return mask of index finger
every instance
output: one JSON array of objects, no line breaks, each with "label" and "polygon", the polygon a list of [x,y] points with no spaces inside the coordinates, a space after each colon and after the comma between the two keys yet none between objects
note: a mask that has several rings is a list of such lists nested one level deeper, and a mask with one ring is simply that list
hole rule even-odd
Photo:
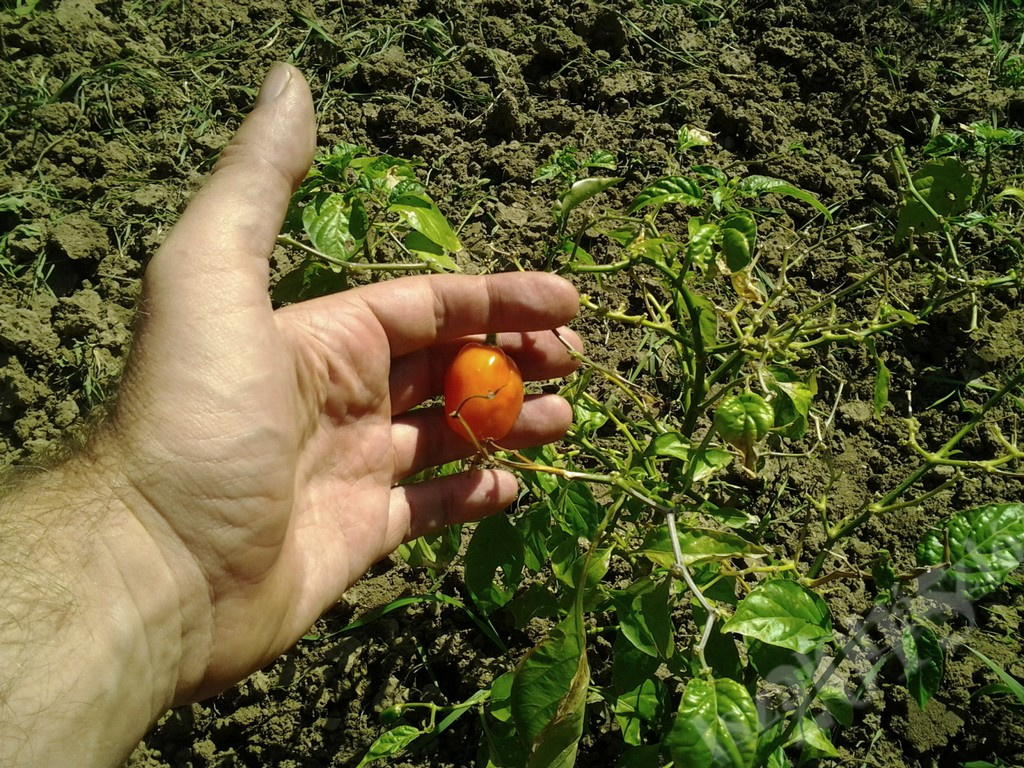
[{"label": "index finger", "polygon": [[[392,356],[399,356],[436,343],[474,334],[544,330],[564,325],[576,315],[579,307],[578,293],[569,281],[549,273],[524,273],[517,272],[478,276],[456,275],[433,275],[402,278],[362,287],[353,292],[337,294],[337,299],[349,302],[356,298],[373,313],[388,339]],[[325,297],[314,301],[329,302],[336,297]]]}]

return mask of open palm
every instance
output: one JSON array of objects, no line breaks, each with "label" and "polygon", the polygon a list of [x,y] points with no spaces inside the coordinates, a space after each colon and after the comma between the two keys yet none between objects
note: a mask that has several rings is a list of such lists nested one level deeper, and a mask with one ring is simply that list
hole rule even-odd
[{"label": "open palm", "polygon": [[[573,362],[549,329],[569,321],[579,304],[574,289],[562,279],[543,274],[414,277],[380,283],[274,311],[268,300],[269,259],[291,192],[307,171],[316,141],[310,90],[294,68],[278,66],[268,78],[255,109],[148,268],[135,344],[110,427],[120,447],[120,489],[145,535],[158,540],[184,596],[183,611],[205,617],[186,639],[186,657],[175,699],[183,702],[215,693],[280,654],[373,563],[405,540],[449,523],[475,519],[504,508],[515,498],[516,480],[507,473],[490,469],[408,485],[397,485],[422,469],[469,454],[471,447],[444,426],[441,409],[417,407],[439,393],[446,364],[465,336],[496,332],[529,379],[549,378],[571,371]],[[508,445],[529,445],[558,438],[569,425],[570,409],[560,397],[530,397]]]}]

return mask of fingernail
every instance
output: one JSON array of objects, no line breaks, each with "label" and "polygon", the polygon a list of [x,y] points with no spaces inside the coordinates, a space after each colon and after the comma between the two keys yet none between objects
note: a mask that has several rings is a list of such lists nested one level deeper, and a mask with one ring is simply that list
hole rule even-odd
[{"label": "fingernail", "polygon": [[269,70],[261,87],[256,101],[257,105],[271,102],[278,98],[285,90],[292,77],[292,68],[282,62],[277,62]]}]

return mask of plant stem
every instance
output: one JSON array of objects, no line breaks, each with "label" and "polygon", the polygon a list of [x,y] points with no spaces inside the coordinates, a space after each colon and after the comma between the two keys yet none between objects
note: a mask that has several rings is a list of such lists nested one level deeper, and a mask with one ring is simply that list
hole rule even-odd
[{"label": "plant stem", "polygon": [[[925,460],[895,488],[881,499],[866,505],[856,512],[844,518],[826,531],[826,541],[808,571],[809,578],[813,579],[818,576],[833,545],[850,534],[874,515],[889,512],[916,505],[947,489],[955,482],[956,478],[946,481],[935,488],[913,499],[903,502],[896,501],[936,466],[948,463],[949,457],[964,438],[980,424],[985,417],[1010,391],[1024,382],[1024,357],[1016,362],[1017,372],[1004,383],[938,451],[929,453],[919,449]],[[912,445],[916,443],[916,424],[912,419],[907,421]],[[962,466],[986,466],[990,462],[967,462]]]},{"label": "plant stem", "polygon": [[329,255],[313,247],[286,235],[278,235],[277,243],[286,246],[295,248],[333,266],[352,272],[434,271],[434,267],[426,261],[414,262],[384,263],[374,263],[345,261]]}]

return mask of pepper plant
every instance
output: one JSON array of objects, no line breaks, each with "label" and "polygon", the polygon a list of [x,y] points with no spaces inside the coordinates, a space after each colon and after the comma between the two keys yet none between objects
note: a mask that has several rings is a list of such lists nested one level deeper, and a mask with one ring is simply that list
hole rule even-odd
[{"label": "pepper plant", "polygon": [[[831,734],[852,724],[871,680],[895,666],[912,698],[923,708],[940,689],[953,634],[950,617],[1007,584],[1024,558],[1024,504],[992,503],[937,520],[918,542],[914,567],[898,567],[884,551],[868,562],[849,562],[841,547],[869,520],[927,504],[971,473],[1020,473],[1024,455],[1014,432],[1001,426],[1024,394],[1024,360],[1018,361],[954,434],[927,436],[911,411],[905,420],[906,445],[918,466],[849,510],[833,511],[827,485],[816,494],[772,490],[767,477],[822,453],[847,385],[821,362],[852,347],[877,358],[873,410],[887,407],[889,378],[877,348],[890,334],[912,328],[957,296],[975,303],[1017,275],[974,275],[959,257],[959,233],[977,223],[966,206],[939,210],[933,192],[957,187],[908,169],[905,199],[895,217],[898,242],[939,233],[935,265],[919,306],[900,306],[886,286],[889,275],[924,258],[920,248],[902,247],[827,291],[813,291],[796,279],[822,251],[824,239],[801,237],[790,222],[821,229],[834,213],[812,194],[782,179],[685,161],[690,150],[707,145],[708,134],[685,128],[677,144],[680,164],[616,203],[627,176],[584,176],[591,170],[611,170],[607,155],[558,154],[538,176],[556,183],[549,267],[573,276],[583,290],[584,322],[638,339],[629,367],[580,355],[581,370],[562,389],[574,408],[574,426],[563,444],[515,453],[486,440],[477,459],[520,472],[525,491],[515,513],[478,522],[461,551],[459,531],[446,531],[402,548],[409,560],[441,572],[459,561],[466,593],[458,598],[436,591],[416,599],[442,602],[464,611],[494,646],[511,655],[507,629],[547,628],[537,645],[469,697],[450,705],[405,700],[382,711],[383,732],[361,762],[366,766],[426,743],[468,714],[478,718],[481,736],[477,765],[498,768],[573,766],[581,741],[595,722],[614,723],[622,768],[671,765],[701,768],[779,768],[839,756]],[[399,214],[392,226],[426,235],[391,202],[391,187],[360,175],[366,167],[387,180],[396,162],[360,164],[356,184],[329,201],[320,197],[320,179],[300,194],[317,213],[338,205],[349,223],[368,189],[382,212]],[[837,623],[828,602],[828,586],[839,580],[861,581],[875,596],[874,608],[851,625]],[[349,226],[343,254],[370,264],[366,228]],[[623,280],[639,287],[640,306],[617,306],[604,287]],[[964,458],[964,441],[984,430],[998,448],[989,458]],[[851,660],[869,659],[871,672],[858,682],[836,672]],[[1008,185],[984,192],[972,180],[970,202],[1013,196]],[[990,660],[985,661],[1007,690],[1020,685]],[[782,253],[769,266],[758,257],[765,240]],[[1007,223],[982,209],[990,228]]]},{"label": "pepper plant", "polygon": [[318,157],[306,178],[294,194],[279,243],[303,253],[303,259],[276,284],[274,299],[281,304],[346,289],[349,274],[367,272],[461,271],[453,257],[463,249],[458,236],[417,175],[417,162],[388,155],[372,155],[363,146],[341,143],[328,154]]}]

